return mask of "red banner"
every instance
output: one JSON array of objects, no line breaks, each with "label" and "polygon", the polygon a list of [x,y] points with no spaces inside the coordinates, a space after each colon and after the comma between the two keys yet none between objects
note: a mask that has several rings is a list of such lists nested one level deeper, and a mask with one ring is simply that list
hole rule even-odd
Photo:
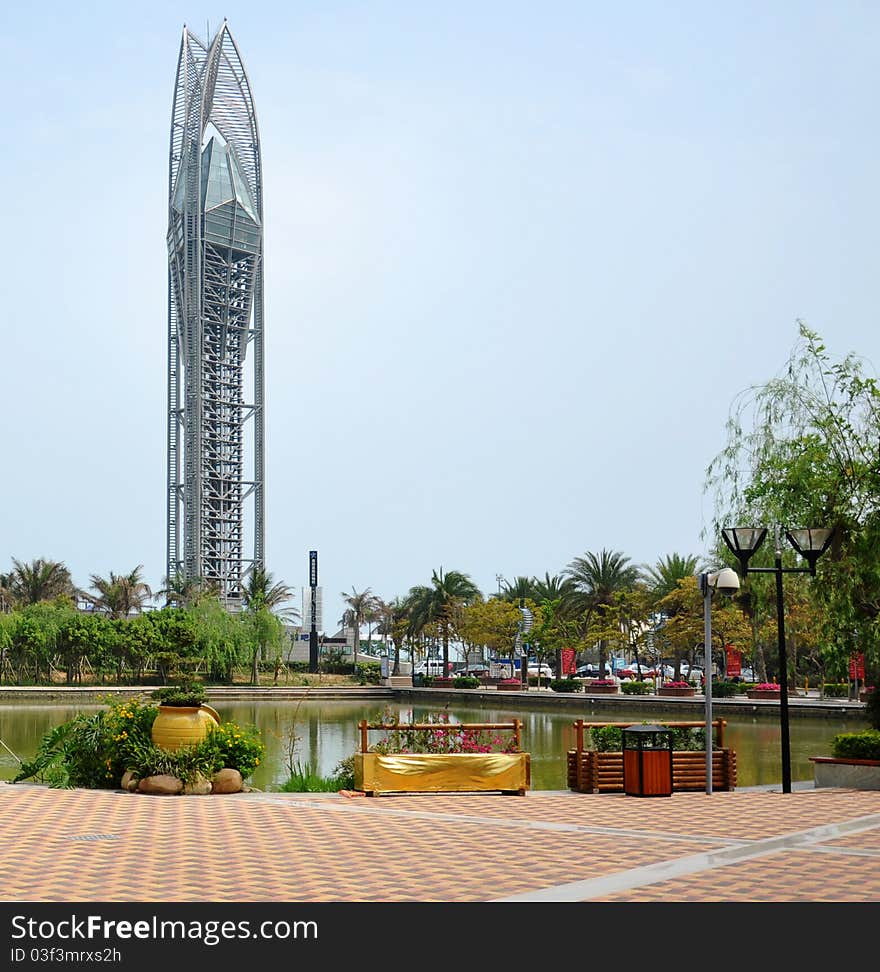
[{"label": "red banner", "polygon": [[727,677],[737,677],[741,676],[742,666],[742,656],[741,652],[730,645],[726,645],[726,673]]},{"label": "red banner", "polygon": [[572,648],[563,648],[561,651],[561,664],[562,668],[561,675],[573,675],[576,671],[576,651]]},{"label": "red banner", "polygon": [[850,660],[849,671],[849,675],[850,679],[864,681],[865,677],[865,658],[863,653],[859,653],[852,656]]}]

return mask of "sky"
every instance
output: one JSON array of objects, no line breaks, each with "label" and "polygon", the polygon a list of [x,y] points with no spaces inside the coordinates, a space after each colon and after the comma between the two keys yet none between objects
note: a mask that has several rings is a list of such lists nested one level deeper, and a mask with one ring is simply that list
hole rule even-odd
[{"label": "sky", "polygon": [[276,578],[297,589],[308,584],[308,550],[318,549],[326,631],[335,631],[344,592],[368,589],[387,600],[429,580],[434,569],[463,571],[488,595],[502,578],[560,573],[576,557],[606,548],[648,565],[673,552],[703,556],[711,547],[712,496],[704,491],[705,468],[725,444],[725,423],[737,394],[778,374],[797,338],[798,318],[820,333],[833,356],[858,353],[873,375],[880,356],[877,301],[879,6],[865,2],[517,2],[513,0],[398,2],[50,3],[5,5],[0,16],[0,78],[7,93],[0,169],[7,229],[0,239],[5,270],[2,367],[5,471],[0,480],[0,570],[39,557],[64,561],[77,584],[138,566],[155,589],[165,578],[167,166],[172,90],[183,24],[202,36],[228,18],[253,86],[262,142],[265,192],[266,410],[266,565]]}]

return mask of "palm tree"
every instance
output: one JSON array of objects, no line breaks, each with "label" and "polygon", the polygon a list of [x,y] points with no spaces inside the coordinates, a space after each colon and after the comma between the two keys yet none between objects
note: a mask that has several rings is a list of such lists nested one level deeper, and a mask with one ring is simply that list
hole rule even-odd
[{"label": "palm tree", "polygon": [[353,662],[356,673],[360,640],[360,628],[366,622],[368,617],[375,608],[376,599],[369,587],[358,593],[353,586],[351,593],[341,592],[341,596],[348,607],[343,616],[343,623],[352,627],[353,631]]},{"label": "palm tree", "polygon": [[511,581],[502,581],[503,588],[501,592],[498,596],[502,599],[513,603],[519,605],[522,599],[529,598],[534,599],[534,591],[535,579],[524,576],[517,576]]},{"label": "palm tree", "polygon": [[258,683],[258,663],[260,655],[265,653],[266,647],[270,638],[282,638],[281,618],[299,618],[299,612],[294,606],[280,607],[293,597],[294,591],[281,581],[275,583],[273,575],[261,565],[254,564],[248,572],[246,581],[242,589],[242,598],[245,611],[250,614],[254,625],[255,637],[251,666],[252,685]]},{"label": "palm tree", "polygon": [[449,672],[449,643],[456,608],[472,603],[482,597],[480,590],[468,575],[458,571],[449,571],[445,575],[441,566],[440,571],[433,571],[430,587],[411,589],[410,598],[414,595],[413,614],[423,628],[426,623],[436,622],[439,628],[443,647],[443,675]]},{"label": "palm tree", "polygon": [[[572,581],[571,601],[586,626],[592,621],[602,619],[613,607],[615,594],[630,589],[638,579],[639,569],[631,564],[629,558],[617,551],[609,551],[603,548],[598,555],[589,551],[582,557],[576,558],[565,568],[564,575]],[[599,649],[599,678],[604,677],[607,642],[605,638],[600,638],[598,643]]]},{"label": "palm tree", "polygon": [[673,553],[659,559],[653,566],[645,567],[643,571],[643,575],[649,590],[655,601],[658,601],[678,588],[678,582],[686,577],[692,577],[698,574],[702,569],[699,558],[692,555],[683,556],[677,553]]},{"label": "palm tree", "polygon": [[56,598],[62,596],[74,597],[77,592],[72,582],[70,572],[63,563],[38,558],[26,564],[13,558],[13,569],[10,573],[0,575],[0,593],[5,606],[24,606]]},{"label": "palm tree", "polygon": [[164,598],[166,607],[173,606],[186,607],[194,605],[207,598],[219,596],[217,586],[209,583],[200,577],[189,577],[180,571],[172,576],[164,579],[164,587],[154,593],[154,597],[158,599]]},{"label": "palm tree", "polygon": [[138,614],[142,612],[145,603],[153,597],[150,587],[142,578],[142,565],[138,565],[126,575],[118,575],[111,571],[108,579],[94,573],[90,577],[91,587],[98,595],[85,595],[97,609],[108,614],[113,618],[124,618],[133,613]]},{"label": "palm tree", "polygon": [[[670,612],[675,601],[670,595],[680,590],[681,582],[688,578],[694,578],[703,568],[698,557],[691,555],[682,556],[676,552],[659,559],[653,567],[647,566],[643,569],[643,577],[646,584],[650,601],[655,611],[653,632],[654,650],[662,656],[664,648],[667,644],[666,624],[670,617]],[[676,664],[675,675],[677,678],[680,659],[676,653]]]},{"label": "palm tree", "polygon": [[573,583],[570,578],[560,575],[550,575],[546,571],[544,580],[532,579],[532,596],[536,603],[552,602],[560,599],[565,600],[573,591]]}]

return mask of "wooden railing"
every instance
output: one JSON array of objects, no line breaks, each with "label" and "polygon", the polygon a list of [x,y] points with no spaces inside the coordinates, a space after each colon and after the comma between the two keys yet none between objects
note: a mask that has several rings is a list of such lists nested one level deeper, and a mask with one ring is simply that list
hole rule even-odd
[{"label": "wooden railing", "polygon": [[[576,748],[579,752],[584,750],[584,731],[593,728],[617,727],[622,729],[640,725],[643,723],[603,722],[592,722],[588,723],[581,719],[577,719],[573,724],[576,730],[577,740]],[[687,721],[663,722],[659,724],[666,728],[704,728],[707,723],[703,721]],[[724,728],[727,724],[727,720],[719,719],[712,721],[711,725],[715,728],[715,739],[712,746],[716,745],[719,749],[723,748],[723,740]]]},{"label": "wooden railing", "polygon": [[369,752],[368,732],[374,730],[390,732],[395,731],[480,731],[512,731],[516,752],[521,750],[521,742],[522,720],[514,719],[511,723],[383,723],[379,722],[371,723],[366,720],[360,720],[358,724],[360,736],[360,752],[365,753]]}]

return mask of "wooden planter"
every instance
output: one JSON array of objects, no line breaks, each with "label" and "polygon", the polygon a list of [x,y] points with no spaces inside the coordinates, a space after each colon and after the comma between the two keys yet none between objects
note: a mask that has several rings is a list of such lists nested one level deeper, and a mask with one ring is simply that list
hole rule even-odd
[{"label": "wooden planter", "polygon": [[503,691],[518,691],[522,690],[522,682],[516,681],[509,684],[502,682],[496,682],[496,689]]},{"label": "wooden planter", "polygon": [[619,694],[619,685],[598,685],[587,682],[584,686],[584,692],[587,694]]},{"label": "wooden planter", "polygon": [[454,679],[442,676],[434,676],[430,687],[437,688],[452,688]]},{"label": "wooden planter", "polygon": [[780,699],[780,691],[774,691],[751,689],[746,692],[748,699],[779,701]]},{"label": "wooden planter", "polygon": [[814,778],[816,787],[833,787],[863,790],[880,790],[880,761],[821,757],[809,757],[814,764]]},{"label": "wooden planter", "polygon": [[406,792],[445,792],[496,791],[506,794],[524,795],[530,786],[530,753],[442,754],[401,754],[355,753],[355,788],[371,796],[381,793]]},{"label": "wooden planter", "polygon": [[[569,789],[586,793],[624,792],[624,752],[601,752],[586,749],[584,745],[585,734],[590,728],[612,725],[627,728],[632,723],[587,723],[580,719],[573,724],[576,731],[576,749],[567,751],[567,780]],[[706,751],[672,751],[673,791],[704,791],[706,787]],[[735,751],[722,746],[726,720],[712,720],[717,744],[713,743],[712,758],[712,790],[734,790],[737,778]],[[666,722],[667,727],[694,728],[704,726],[703,722]]]},{"label": "wooden planter", "polygon": [[[567,754],[567,779],[569,790],[586,793],[624,793],[623,752],[599,752],[592,750],[569,750]],[[704,791],[706,787],[706,751],[672,751],[673,792]],[[724,791],[734,790],[736,783],[736,754],[733,749],[712,749],[712,778],[713,790]]]},{"label": "wooden planter", "polygon": [[659,696],[674,697],[693,697],[697,690],[693,687],[668,687],[660,686],[655,693]]}]

